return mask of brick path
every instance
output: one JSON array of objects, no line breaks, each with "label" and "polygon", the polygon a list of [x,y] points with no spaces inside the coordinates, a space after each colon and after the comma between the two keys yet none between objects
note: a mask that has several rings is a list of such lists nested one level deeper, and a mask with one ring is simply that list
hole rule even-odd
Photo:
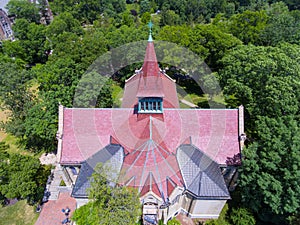
[{"label": "brick path", "polygon": [[74,198],[70,197],[70,193],[68,192],[60,192],[57,200],[50,200],[46,203],[43,206],[42,210],[38,219],[35,225],[57,225],[62,224],[62,222],[66,217],[62,211],[61,211],[64,207],[64,209],[68,206],[71,210],[70,217],[74,211],[76,207],[76,201]]},{"label": "brick path", "polygon": [[187,217],[188,216],[181,214],[183,213],[179,213],[177,217],[175,218],[180,221],[181,225],[195,225],[195,224],[191,218]]}]

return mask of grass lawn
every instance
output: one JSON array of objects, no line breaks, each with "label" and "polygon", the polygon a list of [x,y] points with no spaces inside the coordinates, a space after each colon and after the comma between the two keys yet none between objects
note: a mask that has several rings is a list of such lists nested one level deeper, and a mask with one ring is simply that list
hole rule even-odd
[{"label": "grass lawn", "polygon": [[34,156],[38,158],[44,152],[42,152],[37,155],[34,154],[34,153],[27,151],[18,143],[18,139],[14,136],[10,134],[5,134],[5,138],[2,141],[9,145],[9,149],[7,149],[7,152],[10,153],[16,153],[24,155],[29,155]]},{"label": "grass lawn", "polygon": [[[30,151],[25,151],[25,149],[18,143],[18,139],[14,136],[10,134],[5,133],[3,130],[0,130],[0,142],[3,141],[10,146],[8,150],[6,151],[9,153],[17,153],[25,155],[30,155],[34,156],[34,154],[29,152]],[[4,111],[0,110],[0,122],[4,122],[8,119],[7,118],[8,111]],[[36,157],[39,157],[42,153],[38,154],[40,155],[36,155]],[[1,225],[1,220],[0,223]]]},{"label": "grass lawn", "polygon": [[27,205],[26,200],[22,200],[11,206],[3,207],[0,206],[0,219],[1,217],[0,224],[3,225],[34,225],[39,215],[40,214],[35,213],[34,208],[35,207]]},{"label": "grass lawn", "polygon": [[[200,106],[204,104],[208,104],[208,96],[207,94],[200,96],[196,94],[193,93],[185,95],[183,99],[184,99],[196,105]],[[212,101],[221,105],[226,105],[225,100],[222,94],[221,94],[213,97]],[[178,98],[181,99],[182,99],[182,96],[178,95]],[[187,107],[182,107],[185,108]]]},{"label": "grass lawn", "polygon": [[120,107],[121,105],[121,99],[123,96],[123,90],[117,83],[113,82],[112,87],[112,91],[113,105],[116,107]]}]

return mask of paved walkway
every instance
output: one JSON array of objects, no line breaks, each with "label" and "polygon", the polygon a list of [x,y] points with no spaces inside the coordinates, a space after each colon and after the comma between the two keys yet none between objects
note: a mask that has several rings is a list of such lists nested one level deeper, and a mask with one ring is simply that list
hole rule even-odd
[{"label": "paved walkway", "polygon": [[69,218],[70,218],[76,207],[76,200],[72,197],[70,197],[70,192],[60,192],[57,200],[50,200],[46,203],[43,206],[42,210],[38,219],[35,225],[61,225],[63,221],[66,217],[64,213],[62,213],[62,209],[66,209],[67,206],[71,210]]},{"label": "paved walkway", "polygon": [[177,217],[175,218],[180,221],[181,225],[195,225],[195,224],[191,218],[187,217],[188,216],[181,214],[183,213],[179,213]]},{"label": "paved walkway", "polygon": [[[47,153],[49,154],[43,154],[40,158],[40,160],[41,164],[46,165],[51,165],[55,166],[55,168],[51,170],[51,174],[48,179],[46,187],[46,190],[51,193],[48,199],[49,200],[57,200],[60,191],[72,191],[71,184],[69,181],[65,179],[62,168],[57,162],[57,160],[56,155],[52,153]],[[61,180],[63,179],[66,186],[60,186]]]},{"label": "paved walkway", "polygon": [[[56,166],[54,170],[52,172],[53,177],[50,184],[47,184],[46,188],[50,193],[49,200],[57,200],[59,194],[62,189],[62,191],[66,190],[70,191],[72,190],[70,182],[69,182],[66,180],[61,167],[59,164],[56,164]],[[62,179],[63,179],[66,185],[67,186],[59,186]]]}]

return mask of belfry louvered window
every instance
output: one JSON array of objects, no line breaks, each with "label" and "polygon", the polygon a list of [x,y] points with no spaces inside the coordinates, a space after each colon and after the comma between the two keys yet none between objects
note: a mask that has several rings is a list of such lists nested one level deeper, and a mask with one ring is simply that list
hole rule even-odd
[{"label": "belfry louvered window", "polygon": [[139,99],[138,108],[138,112],[141,113],[162,113],[163,109],[163,103],[162,98],[152,97],[144,97],[146,98],[141,98]]}]

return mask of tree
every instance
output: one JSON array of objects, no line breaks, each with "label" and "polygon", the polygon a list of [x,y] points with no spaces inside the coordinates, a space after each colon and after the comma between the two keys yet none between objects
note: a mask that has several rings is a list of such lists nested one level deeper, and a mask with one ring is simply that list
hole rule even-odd
[{"label": "tree", "polygon": [[167,25],[160,30],[156,39],[166,41],[178,44],[184,47],[189,47],[190,45],[190,39],[191,27],[184,25],[178,26],[180,25],[175,26],[171,26]]},{"label": "tree", "polygon": [[246,224],[251,225],[255,225],[256,223],[254,216],[249,211],[247,208],[233,208],[232,212],[230,214],[230,219],[232,223],[233,224],[238,225],[242,225]]},{"label": "tree", "polygon": [[[52,7],[53,11],[59,14],[65,12],[70,12],[75,18],[81,22],[86,23],[92,24],[95,20],[99,18],[101,14],[106,14],[111,17],[116,17],[117,14],[125,11],[126,7],[126,3],[125,0],[119,1],[121,0],[109,0],[105,1],[103,0],[99,1],[95,0],[86,0],[82,1],[72,0],[64,1],[66,0],[57,0],[53,2]],[[76,5],[76,7],[73,6]]]},{"label": "tree", "polygon": [[141,0],[140,3],[140,13],[141,15],[147,12],[150,12],[151,7],[150,6],[150,1],[148,0]]},{"label": "tree", "polygon": [[240,183],[242,192],[242,199],[247,207],[256,212],[260,219],[277,224],[286,224],[288,217],[299,212],[300,206],[300,198],[299,194],[300,188],[299,182],[300,176],[298,168],[300,164],[300,153],[299,138],[300,136],[298,123],[291,115],[290,117],[280,118],[259,117],[256,123],[256,141],[244,150],[244,156],[243,165],[241,173]]},{"label": "tree", "polygon": [[64,32],[73,33],[73,34],[82,35],[83,33],[83,29],[81,26],[80,22],[76,19],[74,18],[72,14],[68,12],[65,12],[55,17],[51,24],[46,28],[46,34],[49,39],[55,41],[55,38]]},{"label": "tree", "polygon": [[230,18],[228,22],[229,27],[229,31],[236,37],[240,39],[245,44],[251,43],[252,44],[259,45],[261,41],[260,39],[263,32],[267,24],[268,19],[266,11],[263,10],[259,11],[249,11],[247,10],[242,13],[238,14],[235,15]]},{"label": "tree", "polygon": [[134,224],[138,221],[140,214],[140,203],[138,194],[136,189],[129,188],[124,186],[118,186],[118,185],[114,187],[110,186],[107,177],[111,177],[109,174],[111,170],[101,164],[98,164],[91,178],[91,187],[89,192],[89,196],[90,202],[75,211],[72,219],[79,225],[84,224],[101,224],[105,225],[112,224],[118,224],[123,225]]},{"label": "tree", "polygon": [[47,49],[45,46],[46,37],[45,36],[45,26],[40,24],[30,23],[25,19],[17,19],[14,24],[13,28],[17,41],[11,42],[5,42],[3,52],[12,57],[16,57],[20,58],[32,66],[36,63],[42,63],[46,62],[47,58],[46,51],[47,53]]},{"label": "tree", "polygon": [[300,14],[298,10],[293,12],[289,12],[288,8],[283,2],[279,2],[271,5],[268,11],[268,17],[269,15],[268,23],[264,31],[260,36],[264,45],[270,45],[274,46],[281,42],[299,43],[300,33]]},{"label": "tree", "polygon": [[25,0],[10,0],[7,5],[6,7],[8,10],[8,14],[11,15],[15,15],[18,19],[22,18],[27,20],[29,22],[39,23],[40,21],[39,9],[38,5],[29,1]]},{"label": "tree", "polygon": [[26,156],[19,154],[11,154],[7,161],[2,161],[0,166],[6,170],[6,178],[1,180],[3,181],[0,184],[0,192],[7,198],[16,198],[27,199],[29,203],[33,203],[41,199],[43,195],[44,189],[45,184],[48,176],[50,174],[50,170],[43,166],[41,166],[39,160],[31,156]]},{"label": "tree", "polygon": [[243,152],[244,157],[241,171],[240,184],[242,193],[243,206],[248,208],[263,221],[278,224],[286,224],[289,217],[295,215],[299,210],[300,205],[298,193],[300,186],[296,180],[300,180],[298,167],[300,160],[300,147],[298,143],[299,135],[299,109],[300,91],[299,87],[300,79],[300,67],[297,58],[299,54],[299,46],[288,44],[283,44],[277,47],[240,46],[223,58],[222,62],[224,67],[219,74],[225,95],[235,99],[236,103],[232,105],[243,104],[246,110],[246,125],[248,140],[248,146]]},{"label": "tree", "polygon": [[110,88],[111,84],[111,82],[108,77],[105,77],[94,71],[87,73],[86,73],[82,78],[77,86],[74,98],[74,106],[79,108],[86,107],[98,107],[96,108],[112,107],[113,102],[112,99],[112,93]]},{"label": "tree", "polygon": [[165,10],[167,11],[162,11],[161,16],[160,24],[161,26],[170,25],[177,25],[181,23],[181,21],[180,17],[175,11],[171,10]]},{"label": "tree", "polygon": [[208,55],[204,58],[206,62],[214,72],[219,69],[219,60],[231,49],[237,46],[242,44],[241,41],[229,34],[224,32],[217,26],[211,24],[205,25],[200,24],[195,26],[189,36],[190,42],[190,49],[196,53],[198,53],[203,47],[209,50]]},{"label": "tree", "polygon": [[[230,106],[237,107],[238,104],[243,104],[248,112],[254,119],[256,115],[273,116],[296,115],[299,109],[299,88],[300,66],[295,57],[298,57],[299,46],[288,44],[277,47],[266,47],[244,46],[240,46],[224,56],[221,62],[223,69],[219,72],[220,83],[224,90],[225,96],[235,96],[238,102]],[[253,123],[248,120],[249,124]]]},{"label": "tree", "polygon": [[[8,177],[7,168],[7,164],[9,156],[8,152],[7,154],[7,149],[9,148],[9,144],[8,146],[5,142],[0,142],[0,188],[1,186],[1,185],[7,183]],[[4,204],[6,199],[4,194],[0,191],[0,204]]]},{"label": "tree", "polygon": [[2,105],[5,109],[9,111],[10,115],[9,119],[5,124],[4,122],[4,127],[7,133],[11,133],[17,137],[21,137],[24,133],[24,122],[26,115],[27,108],[31,105],[31,99],[32,95],[30,91],[28,91],[28,82],[32,76],[29,72],[22,69],[17,65],[11,62],[0,62],[0,98]]},{"label": "tree", "polygon": [[170,220],[167,222],[167,225],[180,225],[180,222],[178,220],[174,219]]}]

